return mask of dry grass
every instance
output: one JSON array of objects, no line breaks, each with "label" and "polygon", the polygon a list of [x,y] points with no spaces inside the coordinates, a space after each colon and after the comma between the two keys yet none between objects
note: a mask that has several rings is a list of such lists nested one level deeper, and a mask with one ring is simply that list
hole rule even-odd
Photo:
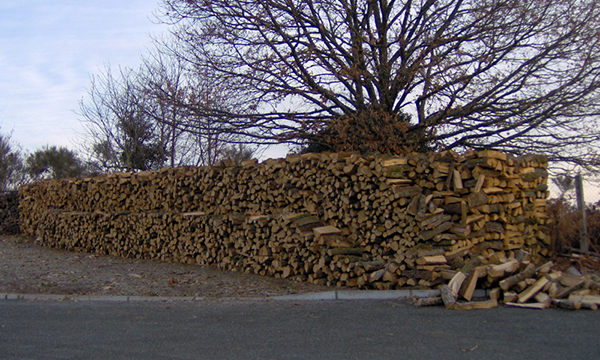
[{"label": "dry grass", "polygon": [[[554,249],[559,252],[564,252],[568,247],[579,248],[582,235],[581,226],[581,214],[576,207],[561,199],[553,199],[548,201],[549,209],[549,216],[553,219],[552,232],[554,236]],[[599,252],[600,246],[600,202],[588,206],[586,210],[586,220],[588,236],[591,251]]]}]

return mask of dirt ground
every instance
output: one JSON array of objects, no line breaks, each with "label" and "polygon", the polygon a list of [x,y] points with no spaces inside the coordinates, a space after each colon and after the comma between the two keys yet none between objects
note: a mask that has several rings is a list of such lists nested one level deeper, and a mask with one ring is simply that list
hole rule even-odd
[{"label": "dirt ground", "polygon": [[211,267],[154,261],[119,258],[110,256],[71,252],[46,248],[36,244],[32,239],[15,236],[0,236],[0,293],[41,294],[98,295],[150,296],[195,296],[209,299],[264,297],[332,290],[330,288],[287,280],[219,270]]}]

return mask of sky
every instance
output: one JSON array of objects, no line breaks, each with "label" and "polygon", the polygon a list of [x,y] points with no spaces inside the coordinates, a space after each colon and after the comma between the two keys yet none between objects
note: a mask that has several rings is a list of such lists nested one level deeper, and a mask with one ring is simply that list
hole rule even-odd
[{"label": "sky", "polygon": [[107,63],[115,69],[119,66],[136,67],[141,63],[140,57],[152,46],[152,35],[157,35],[166,31],[166,27],[157,23],[153,14],[158,8],[158,1],[152,0],[0,0],[0,134],[12,134],[12,140],[24,150],[31,152],[46,145],[65,146],[75,150],[85,131],[76,112],[79,101],[86,96],[92,74],[99,74]]},{"label": "sky", "polygon": [[[102,72],[108,63],[112,68],[125,67],[137,68],[141,62],[140,58],[153,46],[151,37],[166,33],[168,27],[158,23],[154,15],[159,8],[159,0],[0,0],[0,133],[11,135],[14,144],[18,144],[25,152],[32,152],[46,145],[64,146],[76,150],[79,144],[84,141],[85,129],[77,112],[81,100],[86,98],[91,76]],[[285,156],[286,148],[279,147],[266,151],[261,158]],[[593,190],[586,199],[597,201],[598,191]]]}]

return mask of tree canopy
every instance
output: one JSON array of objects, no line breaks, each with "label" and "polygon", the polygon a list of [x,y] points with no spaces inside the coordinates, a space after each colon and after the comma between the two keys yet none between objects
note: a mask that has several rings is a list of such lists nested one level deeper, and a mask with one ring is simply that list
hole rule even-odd
[{"label": "tree canopy", "polygon": [[[485,147],[516,153],[544,153],[552,160],[597,167],[600,132],[598,125],[600,73],[600,2],[592,0],[350,0],[163,0],[162,20],[173,25],[172,32],[179,44],[170,51],[217,81],[232,79],[229,90],[246,96],[245,107],[232,109],[208,107],[199,102],[183,104],[197,113],[219,115],[225,129],[240,132],[261,143],[278,142],[304,143],[328,130],[335,133],[353,123],[362,123],[363,131],[380,132],[392,128],[402,146],[408,149],[452,149]],[[364,124],[368,117],[374,124]]]},{"label": "tree canopy", "polygon": [[45,146],[29,155],[25,160],[25,164],[26,170],[30,178],[34,181],[45,179],[61,179],[82,176],[88,173],[88,169],[86,168],[86,164],[81,161],[75,152],[65,147],[49,146]]}]

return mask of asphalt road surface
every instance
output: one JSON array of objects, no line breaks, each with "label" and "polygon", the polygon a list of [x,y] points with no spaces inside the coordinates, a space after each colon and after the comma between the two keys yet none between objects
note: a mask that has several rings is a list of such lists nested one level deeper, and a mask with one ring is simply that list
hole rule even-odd
[{"label": "asphalt road surface", "polygon": [[461,311],[438,308],[418,308],[408,303],[396,301],[324,301],[284,302],[268,301],[184,302],[155,303],[150,302],[113,303],[103,302],[0,301],[0,359],[420,359],[600,359],[600,311],[532,310],[499,307],[494,309]]}]

